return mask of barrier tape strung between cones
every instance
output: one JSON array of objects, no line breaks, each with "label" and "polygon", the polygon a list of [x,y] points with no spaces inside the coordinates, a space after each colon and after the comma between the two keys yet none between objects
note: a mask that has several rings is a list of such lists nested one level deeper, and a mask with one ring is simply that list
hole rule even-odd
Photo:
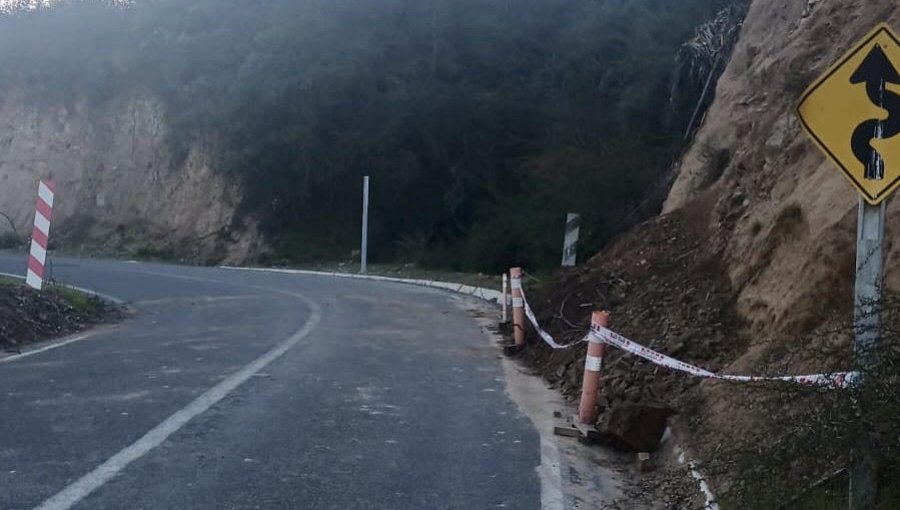
[{"label": "barrier tape strung between cones", "polygon": [[542,340],[553,349],[566,349],[587,341],[610,345],[663,367],[706,378],[742,382],[764,382],[779,381],[844,390],[860,379],[860,372],[841,372],[830,374],[819,374],[796,376],[777,376],[773,377],[718,374],[676,359],[632,341],[602,326],[592,324],[590,333],[582,340],[568,344],[560,344],[548,333],[541,328],[532,309],[529,305],[521,286],[521,282],[514,279],[513,286],[521,291],[521,304],[528,319]]},{"label": "barrier tape strung between cones", "polygon": [[526,316],[534,327],[539,336],[551,347],[554,349],[566,349],[579,344],[585,341],[585,339],[565,345],[557,343],[552,336],[541,328],[534,313],[528,303],[523,291],[522,294],[522,303],[524,310]]},{"label": "barrier tape strung between cones", "polygon": [[718,374],[678,360],[648,348],[630,340],[602,326],[592,324],[589,336],[591,342],[604,343],[613,346],[663,367],[684,372],[695,376],[716,379],[743,382],[781,381],[839,389],[848,388],[859,379],[860,374],[856,372],[842,372],[830,374],[818,374],[798,376],[778,376],[774,377],[760,376],[747,376]]}]

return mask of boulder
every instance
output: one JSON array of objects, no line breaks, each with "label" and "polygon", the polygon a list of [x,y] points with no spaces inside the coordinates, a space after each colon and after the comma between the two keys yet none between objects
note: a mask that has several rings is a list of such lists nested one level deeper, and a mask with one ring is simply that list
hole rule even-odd
[{"label": "boulder", "polygon": [[615,404],[603,414],[598,431],[614,445],[622,449],[632,452],[652,452],[657,450],[667,425],[667,419],[673,413],[671,409],[663,405],[641,404],[627,402]]}]

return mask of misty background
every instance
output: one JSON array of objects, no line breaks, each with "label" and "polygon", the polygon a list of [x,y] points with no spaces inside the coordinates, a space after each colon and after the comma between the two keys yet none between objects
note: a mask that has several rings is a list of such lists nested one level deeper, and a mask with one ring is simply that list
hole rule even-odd
[{"label": "misty background", "polygon": [[86,1],[57,3],[51,8],[8,9],[0,18],[0,94],[16,91],[36,103],[71,104],[84,100],[99,106],[122,91],[147,91],[164,100],[173,169],[196,141],[215,148],[217,170],[240,184],[243,197],[239,214],[254,218],[273,249],[264,262],[346,260],[359,243],[362,176],[371,174],[370,255],[375,262],[414,262],[422,266],[492,272],[516,263],[532,268],[558,266],[566,212],[583,214],[581,255],[592,254],[617,233],[659,211],[691,117],[716,61],[689,46],[699,27],[736,2],[723,0],[200,0],[142,0],[127,5]]}]

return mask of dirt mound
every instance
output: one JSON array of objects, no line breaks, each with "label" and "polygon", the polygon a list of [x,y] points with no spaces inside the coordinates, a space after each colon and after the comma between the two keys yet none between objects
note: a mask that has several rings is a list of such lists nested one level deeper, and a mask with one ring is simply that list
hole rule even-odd
[{"label": "dirt mound", "polygon": [[[789,336],[755,337],[749,324],[738,314],[737,301],[741,290],[732,284],[723,261],[728,239],[721,236],[721,223],[716,220],[717,198],[712,192],[698,196],[689,205],[632,229],[583,266],[561,272],[556,280],[528,295],[542,326],[561,342],[579,342],[587,333],[592,309],[609,310],[611,329],[643,345],[712,371],[742,374],[772,374],[803,367],[796,356],[774,368],[768,354],[794,344]],[[758,422],[743,406],[748,403],[746,386],[707,380],[663,368],[608,347],[599,398],[601,423],[606,410],[618,406],[636,404],[672,408],[676,413],[670,420],[678,442],[702,459],[711,457],[737,432]],[[580,395],[586,346],[581,344],[567,350],[551,350],[531,331],[525,360],[573,402]],[[663,464],[660,470],[644,477],[646,489],[673,501],[671,508],[703,508],[697,505],[695,482],[687,476],[685,468],[671,462]],[[781,408],[770,410],[773,415],[781,414]],[[786,225],[796,218],[786,217]]]},{"label": "dirt mound", "polygon": [[[698,200],[690,209],[680,210],[648,222],[622,237],[586,264],[565,272],[542,292],[534,293],[530,300],[542,325],[559,340],[574,342],[584,337],[592,310],[603,309],[611,311],[611,327],[622,335],[655,349],[716,371],[738,358],[747,346],[747,341],[734,331],[742,331],[743,323],[734,311],[735,294],[720,263],[721,248],[711,242],[709,218],[712,200]],[[601,402],[604,408],[617,402],[656,402],[678,406],[680,398],[697,380],[658,368],[636,358],[609,350]],[[569,350],[553,351],[545,347],[535,335],[532,348],[528,352],[528,361],[538,367],[542,375],[573,400],[579,396],[586,348],[582,345]]]},{"label": "dirt mound", "polygon": [[38,292],[22,285],[14,284],[0,284],[0,357],[5,353],[16,353],[28,344],[81,331],[91,325],[114,320],[122,316],[123,310],[95,298],[81,297],[77,298],[77,304],[73,304],[59,293],[54,291]]}]

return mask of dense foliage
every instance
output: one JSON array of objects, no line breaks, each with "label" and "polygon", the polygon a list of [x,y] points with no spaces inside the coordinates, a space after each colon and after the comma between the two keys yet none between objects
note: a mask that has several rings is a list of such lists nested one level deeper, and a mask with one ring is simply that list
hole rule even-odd
[{"label": "dense foliage", "polygon": [[680,97],[670,97],[676,54],[697,26],[731,1],[719,0],[144,0],[127,7],[111,7],[105,2],[82,2],[0,18],[0,83],[5,89],[25,87],[33,99],[45,101],[106,100],[121,91],[149,90],[167,103],[175,159],[196,139],[210,140],[221,146],[221,169],[242,180],[246,195],[243,212],[257,216],[282,255],[298,258],[346,258],[358,243],[362,175],[372,175],[371,252],[376,259],[413,260],[425,264],[490,270],[516,263],[534,267],[558,264],[565,212],[585,214],[586,251],[596,248],[635,217],[631,212],[648,198],[659,205],[658,183],[681,147],[683,132],[699,93],[698,87],[679,87]]}]

